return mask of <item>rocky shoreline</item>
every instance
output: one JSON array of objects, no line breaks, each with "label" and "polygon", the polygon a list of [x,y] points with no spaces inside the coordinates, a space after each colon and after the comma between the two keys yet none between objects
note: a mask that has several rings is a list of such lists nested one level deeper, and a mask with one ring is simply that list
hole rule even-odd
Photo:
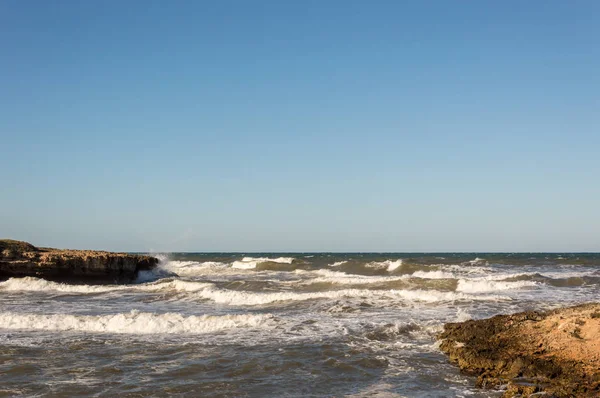
[{"label": "rocky shoreline", "polygon": [[81,281],[87,283],[130,283],[136,278],[139,271],[150,270],[158,264],[158,259],[150,256],[102,251],[80,250],[68,250],[48,248],[38,248],[26,242],[5,239],[0,241],[0,279],[11,277],[33,276],[53,280],[73,282]]},{"label": "rocky shoreline", "polygon": [[504,397],[525,396],[580,397],[600,397],[600,303],[592,303],[545,312],[525,312],[512,315],[500,315],[487,319],[446,324],[440,336],[440,349],[465,373],[476,376],[478,387],[504,389]]}]

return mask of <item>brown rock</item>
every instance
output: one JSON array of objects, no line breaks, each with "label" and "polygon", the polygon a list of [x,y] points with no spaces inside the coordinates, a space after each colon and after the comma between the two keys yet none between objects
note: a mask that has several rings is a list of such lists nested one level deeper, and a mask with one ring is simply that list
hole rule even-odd
[{"label": "brown rock", "polygon": [[525,397],[535,394],[545,393],[554,397],[600,397],[600,318],[594,315],[600,312],[600,304],[593,303],[547,312],[527,312],[511,315],[500,315],[487,319],[446,324],[440,336],[442,340],[440,347],[443,352],[466,373],[478,376],[477,385],[486,388],[496,388],[502,385],[508,385],[504,397],[521,396]]},{"label": "brown rock", "polygon": [[75,281],[79,280],[87,282],[124,283],[133,281],[140,270],[148,270],[153,268],[158,264],[158,260],[153,257],[142,255],[101,251],[75,250],[67,250],[47,248],[38,248],[26,242],[11,240],[0,240],[0,278],[30,276],[41,277],[45,279]]}]

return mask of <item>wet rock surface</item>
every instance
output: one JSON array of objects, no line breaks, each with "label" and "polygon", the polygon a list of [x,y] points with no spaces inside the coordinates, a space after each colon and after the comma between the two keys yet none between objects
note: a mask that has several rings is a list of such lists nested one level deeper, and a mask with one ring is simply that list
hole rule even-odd
[{"label": "wet rock surface", "polygon": [[48,248],[38,248],[26,242],[5,239],[0,241],[0,278],[31,276],[54,280],[74,282],[81,281],[87,283],[128,283],[135,279],[139,271],[152,269],[158,264],[158,260],[153,257],[142,255],[101,251],[81,250],[68,250]]},{"label": "wet rock surface", "polygon": [[487,319],[446,324],[439,337],[441,341],[440,348],[465,373],[477,376],[477,385],[484,388],[504,388],[504,397],[524,396],[581,397],[600,397],[600,304],[592,303],[546,312],[525,312],[512,315],[500,315]]}]

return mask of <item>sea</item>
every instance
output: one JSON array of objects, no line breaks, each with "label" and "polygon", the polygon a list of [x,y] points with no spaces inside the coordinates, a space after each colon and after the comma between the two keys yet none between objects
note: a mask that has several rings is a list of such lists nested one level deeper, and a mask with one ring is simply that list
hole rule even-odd
[{"label": "sea", "polygon": [[498,392],[475,388],[475,378],[461,373],[440,351],[437,337],[444,324],[527,310],[543,310],[600,300],[600,254],[576,253],[171,253],[154,255],[162,260],[157,270],[141,272],[136,283],[128,285],[92,285],[59,283],[31,277],[13,278],[0,282],[0,396],[53,397],[498,397]]}]

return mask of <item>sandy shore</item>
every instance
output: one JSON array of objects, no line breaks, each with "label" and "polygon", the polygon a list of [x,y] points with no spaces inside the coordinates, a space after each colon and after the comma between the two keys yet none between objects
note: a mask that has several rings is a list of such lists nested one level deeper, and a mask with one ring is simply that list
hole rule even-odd
[{"label": "sandy shore", "polygon": [[446,324],[443,333],[439,336],[441,340],[440,348],[466,373],[478,376],[477,385],[486,388],[500,388],[505,389],[504,397],[525,396],[587,397],[600,397],[600,304],[594,303],[546,312],[527,312],[510,315],[500,315],[487,319]]}]

